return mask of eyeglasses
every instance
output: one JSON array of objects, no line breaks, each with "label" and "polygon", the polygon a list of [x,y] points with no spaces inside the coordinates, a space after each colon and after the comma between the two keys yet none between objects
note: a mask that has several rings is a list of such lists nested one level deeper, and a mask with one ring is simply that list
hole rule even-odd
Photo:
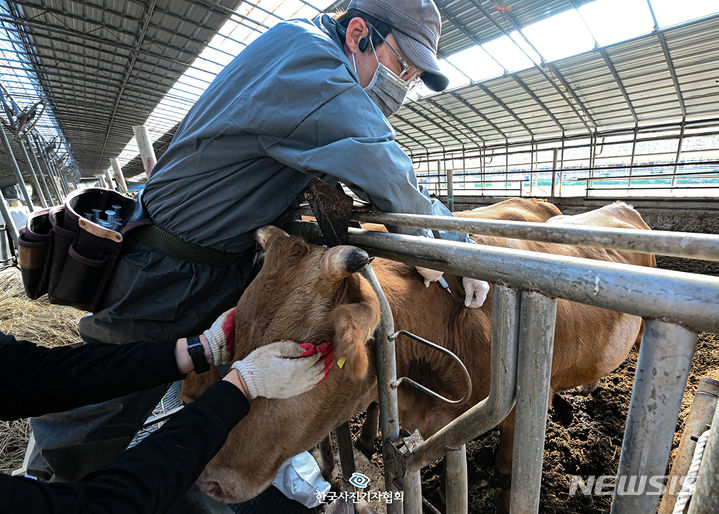
[{"label": "eyeglasses", "polygon": [[[379,31],[376,31],[377,35],[379,36],[383,43],[385,43],[398,59],[402,68],[402,70],[398,77],[411,82],[413,86],[419,81],[419,75],[418,71],[416,67],[410,67],[406,61],[380,33]],[[374,31],[374,27],[370,25],[370,29]],[[370,37],[370,43],[372,40],[371,35]],[[402,78],[405,76],[407,77],[406,79]]]}]

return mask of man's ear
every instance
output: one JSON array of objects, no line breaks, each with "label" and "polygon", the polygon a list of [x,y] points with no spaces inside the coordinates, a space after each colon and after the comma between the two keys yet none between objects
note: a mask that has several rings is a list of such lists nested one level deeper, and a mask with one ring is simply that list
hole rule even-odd
[{"label": "man's ear", "polygon": [[360,17],[356,17],[351,19],[347,27],[345,39],[345,44],[350,52],[355,54],[363,52],[362,51],[359,46],[359,42],[370,32],[364,20]]}]

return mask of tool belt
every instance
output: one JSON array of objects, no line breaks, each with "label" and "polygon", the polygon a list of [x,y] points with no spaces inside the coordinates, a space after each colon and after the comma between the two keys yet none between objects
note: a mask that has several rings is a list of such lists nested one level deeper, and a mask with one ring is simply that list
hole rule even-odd
[{"label": "tool belt", "polygon": [[[171,257],[189,262],[225,266],[232,264],[240,255],[223,252],[190,243],[154,225],[147,215],[138,220],[134,215],[138,201],[109,189],[89,188],[74,191],[67,197],[64,205],[34,212],[29,217],[26,225],[19,233],[19,262],[26,294],[33,300],[47,293],[50,303],[70,306],[96,313],[119,258],[123,244],[128,239],[142,243]],[[110,210],[116,213],[119,206],[119,215],[110,223],[102,213]]]}]

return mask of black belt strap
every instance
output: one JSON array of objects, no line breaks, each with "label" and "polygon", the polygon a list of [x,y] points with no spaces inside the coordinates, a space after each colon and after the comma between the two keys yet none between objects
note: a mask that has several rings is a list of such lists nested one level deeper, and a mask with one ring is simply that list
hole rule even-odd
[{"label": "black belt strap", "polygon": [[239,254],[224,252],[186,241],[177,236],[166,231],[155,225],[146,225],[131,230],[128,234],[128,238],[146,245],[172,258],[189,262],[221,266],[228,266],[245,254]]}]

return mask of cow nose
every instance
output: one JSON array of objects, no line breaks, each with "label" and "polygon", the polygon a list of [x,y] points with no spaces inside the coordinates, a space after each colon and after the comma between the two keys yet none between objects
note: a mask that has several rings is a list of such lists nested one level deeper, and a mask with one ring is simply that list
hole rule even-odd
[{"label": "cow nose", "polygon": [[332,283],[340,280],[360,270],[366,264],[372,260],[365,251],[353,246],[342,245],[333,247],[326,251],[321,260],[320,265],[320,270],[323,277],[326,281]]}]

